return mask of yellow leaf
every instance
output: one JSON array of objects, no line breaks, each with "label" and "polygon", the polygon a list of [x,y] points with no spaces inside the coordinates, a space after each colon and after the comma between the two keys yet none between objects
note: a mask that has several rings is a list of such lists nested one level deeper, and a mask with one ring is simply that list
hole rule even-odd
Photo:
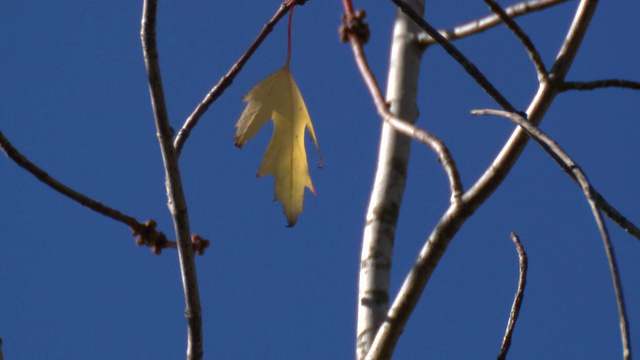
[{"label": "yellow leaf", "polygon": [[256,85],[242,100],[248,103],[236,125],[237,129],[235,140],[236,146],[241,147],[256,134],[263,125],[270,119],[274,121],[274,130],[260,167],[257,176],[274,175],[275,199],[282,203],[289,227],[294,226],[303,208],[304,188],[308,188],[315,194],[309,173],[304,142],[305,128],[307,128],[319,153],[320,152],[311,121],[302,97],[288,66],[280,69]]}]

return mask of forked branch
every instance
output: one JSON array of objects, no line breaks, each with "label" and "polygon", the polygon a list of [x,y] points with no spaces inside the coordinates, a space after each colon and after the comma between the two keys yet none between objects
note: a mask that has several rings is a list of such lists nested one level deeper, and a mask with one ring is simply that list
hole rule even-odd
[{"label": "forked branch", "polygon": [[229,70],[208,93],[203,100],[199,103],[180,129],[174,142],[174,146],[178,157],[179,157],[183,147],[192,130],[197,124],[200,119],[208,109],[224,92],[232,83],[235,78],[269,34],[271,33],[275,26],[284,15],[296,4],[302,4],[306,1],[294,0],[288,0],[282,3],[274,15],[264,26],[253,42]]},{"label": "forked branch", "polygon": [[[481,18],[455,27],[450,29],[442,29],[438,31],[445,39],[452,41],[481,33],[501,24],[503,20],[497,15],[493,14]],[[569,0],[527,0],[507,7],[503,10],[509,18],[514,18],[545,9],[568,1]],[[417,37],[421,44],[428,46],[435,44],[437,42],[430,36],[426,34]]]},{"label": "forked branch", "polygon": [[518,114],[495,110],[476,110],[471,113],[478,115],[495,115],[507,118],[525,130],[529,136],[541,146],[582,189],[589,203],[600,232],[603,242],[608,260],[618,309],[624,359],[631,359],[631,344],[623,292],[622,286],[617,268],[617,264],[614,251],[612,247],[606,226],[600,214],[600,207],[597,201],[596,192],[584,173],[580,168],[568,155],[560,146],[535,126]]},{"label": "forked branch", "polygon": [[377,82],[368,64],[363,47],[363,36],[367,36],[363,27],[366,26],[363,22],[364,13],[352,12],[350,15],[347,7],[345,10],[346,14],[341,32],[344,38],[350,42],[351,46],[358,69],[369,91],[378,113],[382,119],[400,133],[411,138],[421,142],[431,148],[437,155],[449,179],[451,194],[451,202],[457,202],[464,192],[459,172],[450,152],[444,143],[433,134],[395,116],[390,112]]},{"label": "forked branch", "polygon": [[[463,224],[486,199],[493,193],[506,177],[527,144],[528,137],[523,130],[517,128],[491,165],[482,176],[463,196],[460,202],[451,204],[434,229],[425,243],[417,259],[405,280],[388,313],[385,321],[379,329],[367,355],[367,359],[385,359],[390,358],[394,348],[429,279],[451,240]],[[541,83],[537,93],[527,111],[530,120],[535,124],[540,122],[558,92],[557,85],[563,81],[576,55],[597,5],[597,1],[581,0],[564,43],[550,72],[551,81]],[[413,12],[412,18],[421,25],[426,22]],[[403,1],[393,0],[397,4],[404,5]],[[435,39],[443,37],[436,34]]]},{"label": "forked branch", "polygon": [[496,1],[492,0],[484,0],[490,8],[505,24],[519,39],[524,46],[532,61],[536,70],[539,82],[547,80],[548,75],[547,70],[539,53],[530,38]]},{"label": "forked branch", "polygon": [[169,207],[173,220],[178,246],[178,252],[186,306],[185,313],[188,331],[187,354],[187,360],[198,360],[203,358],[202,317],[194,255],[194,249],[191,241],[187,205],[182,185],[177,153],[172,143],[173,131],[170,125],[166,105],[159,62],[156,38],[157,0],[145,0],[141,24],[141,38],[155,123],[165,170],[165,182]]}]

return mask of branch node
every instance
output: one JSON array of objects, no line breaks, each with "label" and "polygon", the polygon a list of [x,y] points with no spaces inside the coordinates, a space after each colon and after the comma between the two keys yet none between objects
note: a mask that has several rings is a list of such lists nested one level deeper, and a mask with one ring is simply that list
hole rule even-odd
[{"label": "branch node", "polygon": [[366,16],[366,10],[358,9],[353,16],[347,14],[343,14],[342,20],[343,24],[339,28],[339,32],[340,40],[345,43],[349,41],[349,35],[355,35],[362,44],[366,44],[370,37],[370,30],[368,24],[363,20]]},{"label": "branch node", "polygon": [[203,238],[195,232],[192,236],[192,242],[194,250],[194,252],[198,254],[199,255],[203,255],[205,251],[205,249],[209,247],[210,245],[210,241]]},{"label": "branch node", "polygon": [[152,253],[156,255],[160,255],[162,253],[162,249],[169,247],[175,247],[175,244],[168,240],[165,234],[156,230],[157,223],[152,219],[150,219],[138,229],[133,228],[132,236],[137,236],[136,241],[136,245],[140,246],[145,245],[151,248]]}]

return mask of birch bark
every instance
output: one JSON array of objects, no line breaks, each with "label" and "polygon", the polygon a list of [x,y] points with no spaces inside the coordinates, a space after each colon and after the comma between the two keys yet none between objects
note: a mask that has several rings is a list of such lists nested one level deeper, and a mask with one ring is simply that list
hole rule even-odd
[{"label": "birch bark", "polygon": [[[357,341],[356,359],[364,359],[379,328],[386,316],[389,304],[389,283],[396,226],[406,182],[411,140],[395,131],[385,122],[382,127],[376,175],[370,198],[363,235],[359,281]],[[422,55],[422,49],[414,38],[421,30],[398,9],[394,26],[387,86],[387,99],[393,114],[412,123],[417,120],[418,112],[416,101],[418,77]],[[424,10],[425,0],[406,1],[417,11],[422,14]]]}]

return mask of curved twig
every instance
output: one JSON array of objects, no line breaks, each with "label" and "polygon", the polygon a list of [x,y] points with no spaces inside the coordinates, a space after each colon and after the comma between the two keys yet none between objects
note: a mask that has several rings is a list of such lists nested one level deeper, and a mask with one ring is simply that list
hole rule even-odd
[{"label": "curved twig", "polygon": [[563,82],[560,86],[560,91],[578,90],[581,91],[588,90],[592,90],[611,87],[623,88],[627,89],[640,90],[640,82],[633,81],[620,79],[604,79],[606,80],[601,80],[586,82]]},{"label": "curved twig", "polygon": [[519,263],[519,280],[517,289],[507,326],[500,351],[497,357],[498,360],[503,360],[505,359],[511,344],[512,335],[517,321],[524,296],[524,291],[526,284],[528,262],[527,255],[521,242],[518,236],[515,232],[511,232],[510,236],[516,247],[518,253]]},{"label": "curved twig", "polygon": [[193,248],[190,233],[187,206],[182,186],[177,154],[172,142],[172,136],[173,132],[170,126],[163,88],[156,41],[157,0],[145,0],[143,10],[141,25],[141,38],[144,57],[148,78],[149,87],[155,122],[166,175],[166,185],[169,209],[173,219],[178,246],[178,252],[186,306],[185,313],[188,330],[187,359],[192,360],[202,359],[203,353],[202,323],[201,309]]},{"label": "curved twig", "polygon": [[141,223],[136,219],[87,196],[67,186],[51,176],[45,171],[32,162],[16,149],[0,130],[0,146],[11,160],[33,175],[42,182],[61,194],[96,212],[129,226],[132,230],[134,236],[138,236],[137,244],[150,246],[154,253],[160,253],[163,248],[171,247],[175,247],[175,243],[166,239],[165,235],[155,229],[155,222],[151,220],[144,224]]},{"label": "curved twig", "polygon": [[545,81],[548,76],[547,70],[541,57],[535,46],[527,34],[523,30],[506,12],[495,0],[484,0],[490,8],[519,39],[524,46],[529,56],[533,63],[537,73],[539,82]]},{"label": "curved twig", "polygon": [[[554,142],[540,130],[519,115],[516,116],[508,112],[497,110],[483,109],[485,110],[474,110],[470,113],[474,115],[494,115],[508,118],[525,129],[530,136],[555,160],[577,185],[584,187],[579,178],[575,173],[574,167],[578,169],[578,167],[564,151]],[[607,216],[624,230],[640,241],[640,229],[625,217],[614,207],[590,184],[588,184],[589,192],[596,206],[604,212]]]},{"label": "curved twig", "polygon": [[560,146],[535,126],[518,114],[495,110],[476,110],[471,113],[478,115],[495,115],[507,118],[525,130],[562,168],[575,181],[580,185],[588,201],[602,237],[603,242],[608,260],[618,308],[619,317],[624,359],[631,359],[631,350],[630,337],[622,286],[617,268],[617,263],[614,251],[612,247],[606,226],[601,216],[599,207],[596,200],[596,191],[587,179],[586,175],[574,161],[564,152]]},{"label": "curved twig", "polygon": [[52,177],[45,171],[30,161],[14,147],[0,130],[0,146],[8,156],[18,165],[26,170],[51,188],[65,196],[92,210],[127,225],[134,230],[142,230],[143,226],[140,222],[133,217],[122,213],[117,210],[105,205],[100,202],[89,197],[70,188]]},{"label": "curved twig", "polygon": [[[503,22],[497,15],[493,14],[455,27],[450,29],[442,30],[437,31],[446,39],[452,41],[474,35],[483,32],[499,25]],[[569,1],[567,0],[528,0],[506,7],[504,10],[508,17],[513,18],[525,15],[537,11],[543,10],[549,7],[557,5]],[[432,37],[426,34],[418,35],[418,41],[424,46],[429,46],[437,43]]]},{"label": "curved twig", "polygon": [[376,79],[371,70],[366,59],[362,45],[361,32],[357,31],[358,22],[362,22],[362,16],[356,16],[355,12],[352,14],[347,14],[345,21],[345,25],[341,30],[350,42],[357,66],[366,84],[380,117],[397,131],[428,146],[437,154],[442,165],[449,179],[451,194],[451,202],[457,202],[464,192],[459,172],[450,152],[444,143],[434,135],[427,131],[419,128],[412,124],[393,115],[389,110]]},{"label": "curved twig", "polygon": [[208,109],[224,92],[232,83],[235,78],[269,34],[271,33],[275,26],[284,15],[295,5],[305,1],[295,0],[286,0],[281,4],[276,12],[273,16],[264,26],[258,35],[242,56],[233,64],[229,71],[225,74],[196,107],[180,129],[174,142],[174,147],[179,158],[183,147],[192,130],[197,124],[200,119]]}]

